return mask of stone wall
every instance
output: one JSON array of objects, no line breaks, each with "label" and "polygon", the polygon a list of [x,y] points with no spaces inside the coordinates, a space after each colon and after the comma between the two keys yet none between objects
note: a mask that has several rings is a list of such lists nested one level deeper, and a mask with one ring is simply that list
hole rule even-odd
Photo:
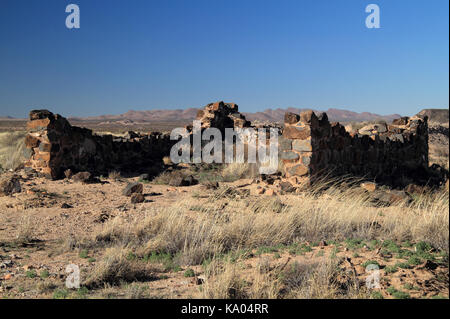
[{"label": "stone wall", "polygon": [[338,176],[347,175],[364,177],[395,186],[411,183],[428,183],[428,138],[427,119],[405,117],[394,120],[392,124],[379,124],[367,126],[355,132],[348,132],[340,123],[329,123],[326,113],[322,113],[317,116],[312,110],[301,114],[285,113],[285,127],[280,142],[281,158],[283,162],[285,176],[295,183],[307,185],[322,176]]},{"label": "stone wall", "polygon": [[133,172],[142,172],[142,168],[157,169],[162,167],[162,157],[170,155],[170,149],[175,141],[170,141],[170,135],[161,133],[141,134],[130,132],[124,137],[117,137],[110,135],[96,135],[89,129],[72,126],[64,117],[45,110],[36,110],[30,112],[29,122],[27,123],[28,133],[25,140],[26,147],[30,150],[29,159],[24,166],[32,168],[42,175],[55,179],[63,177],[64,171],[70,168],[73,172],[88,171],[96,175],[107,174],[112,171]]},{"label": "stone wall", "polygon": [[233,103],[225,103],[222,101],[214,103],[211,103],[205,106],[204,110],[199,110],[197,116],[197,120],[200,120],[202,123],[202,129],[213,127],[217,128],[224,133],[224,129],[227,128],[240,127],[238,128],[250,127],[250,122],[245,119],[245,116],[238,111],[238,105]]},{"label": "stone wall", "polygon": [[[29,122],[27,124],[28,132],[25,142],[27,148],[29,160],[25,163],[26,167],[33,169],[44,176],[55,179],[63,177],[65,171],[69,169],[74,172],[87,171],[95,175],[103,175],[113,171],[136,173],[158,173],[164,169],[162,158],[170,155],[170,149],[178,141],[170,140],[170,134],[156,132],[148,134],[141,134],[130,131],[124,138],[111,135],[99,135],[94,133],[89,129],[72,126],[65,118],[58,114],[54,114],[47,110],[35,110],[30,112]],[[225,128],[242,127],[249,127],[250,124],[238,110],[238,106],[233,103],[221,102],[207,104],[204,109],[198,112],[197,119],[201,121],[202,130],[211,127],[217,128],[224,132]],[[192,125],[187,125],[188,132],[192,134]]]}]

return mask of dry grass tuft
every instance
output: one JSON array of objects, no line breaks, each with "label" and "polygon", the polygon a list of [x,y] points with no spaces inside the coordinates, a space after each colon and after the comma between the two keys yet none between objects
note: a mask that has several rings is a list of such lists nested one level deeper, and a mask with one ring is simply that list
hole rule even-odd
[{"label": "dry grass tuft", "polygon": [[295,299],[364,298],[369,297],[365,290],[360,290],[358,281],[352,278],[339,269],[339,261],[325,260],[321,262],[301,264],[297,262],[289,263],[285,268],[271,267],[266,260],[263,270],[258,266],[252,269],[245,269],[242,264],[227,261],[213,260],[206,269],[207,278],[202,290],[203,297],[217,299],[243,299],[247,298],[258,299],[278,299],[282,298]]},{"label": "dry grass tuft", "polygon": [[21,245],[29,243],[34,239],[34,228],[32,219],[28,216],[23,216],[19,221],[17,231],[16,239],[16,243]]},{"label": "dry grass tuft", "polygon": [[120,172],[118,171],[111,171],[110,173],[109,171],[108,178],[115,181],[120,181],[122,177]]},{"label": "dry grass tuft", "polygon": [[86,287],[99,287],[106,284],[112,284],[110,285],[118,284],[122,282],[129,282],[153,279],[153,272],[146,264],[136,260],[135,259],[128,249],[125,249],[121,247],[113,247],[107,249],[104,257],[95,267],[85,282]]},{"label": "dry grass tuft", "polygon": [[229,163],[231,164],[226,164],[222,170],[222,176],[224,181],[228,182],[232,182],[240,179],[247,178],[254,178],[259,176],[258,166],[256,164],[244,163]]},{"label": "dry grass tuft", "polygon": [[24,156],[25,146],[24,140],[26,135],[26,132],[17,131],[19,132],[6,132],[0,133],[0,168],[7,169],[14,169],[18,167],[25,160]]}]

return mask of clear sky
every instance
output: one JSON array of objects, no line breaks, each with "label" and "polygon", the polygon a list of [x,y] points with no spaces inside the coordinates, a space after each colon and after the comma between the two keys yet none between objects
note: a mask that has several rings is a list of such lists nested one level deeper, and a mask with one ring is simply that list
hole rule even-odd
[{"label": "clear sky", "polygon": [[[385,114],[396,113],[411,115],[426,107],[449,108],[449,6],[447,0],[229,0],[0,0],[0,116],[26,117],[31,108],[46,108],[66,116],[84,116],[121,113],[131,110],[200,107],[210,102],[221,100],[238,103],[242,111],[253,112],[269,108],[304,107],[324,110],[331,107]],[[79,4],[81,14],[81,28],[69,30],[65,25],[65,6],[71,3]],[[381,29],[367,29],[365,7],[371,3],[379,4],[381,12]]]}]

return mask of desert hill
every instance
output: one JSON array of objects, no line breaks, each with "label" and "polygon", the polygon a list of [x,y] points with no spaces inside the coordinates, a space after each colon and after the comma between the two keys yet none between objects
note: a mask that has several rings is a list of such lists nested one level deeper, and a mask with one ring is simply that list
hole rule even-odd
[{"label": "desert hill", "polygon": [[[118,115],[105,115],[89,117],[73,117],[69,120],[88,121],[103,121],[107,123],[126,120],[140,123],[145,122],[157,122],[186,121],[192,121],[196,116],[199,109],[195,108],[186,108],[188,109],[164,110],[153,110],[139,111],[131,110],[125,113]],[[365,112],[360,113],[341,109],[331,108],[326,111],[331,121],[339,121],[344,122],[357,121],[370,121],[382,119],[386,121],[391,121],[395,118],[399,118],[401,115],[397,114],[385,115],[381,115],[373,113]],[[243,112],[247,119],[251,121],[258,121],[281,122],[286,112],[298,113],[308,109],[292,108],[286,108],[284,109],[279,108],[275,109],[267,109],[261,112]],[[313,110],[318,112],[321,110]]]}]

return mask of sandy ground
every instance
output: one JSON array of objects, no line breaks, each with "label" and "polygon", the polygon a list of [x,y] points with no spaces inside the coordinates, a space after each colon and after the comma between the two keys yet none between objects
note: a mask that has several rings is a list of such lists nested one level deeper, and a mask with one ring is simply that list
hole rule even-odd
[{"label": "sandy ground", "polygon": [[[90,250],[87,256],[81,257],[79,251],[64,249],[72,237],[77,238],[88,237],[102,229],[104,222],[118,216],[131,220],[143,219],[149,208],[169,206],[178,201],[192,200],[192,194],[205,191],[202,185],[186,187],[170,187],[166,185],[144,184],[145,203],[131,204],[130,198],[122,195],[122,190],[128,183],[137,179],[123,179],[119,180],[105,179],[100,183],[86,185],[68,180],[50,181],[39,177],[22,181],[22,192],[14,195],[0,198],[0,298],[51,298],[57,296],[58,290],[64,291],[64,283],[67,276],[65,269],[68,264],[76,264],[80,266],[82,276],[90,272],[102,256],[103,251],[99,249]],[[158,298],[201,298],[201,288],[196,277],[185,277],[184,272],[188,267],[181,265],[180,271],[161,271],[155,279],[144,282],[124,285],[120,287],[106,286],[95,291],[70,293],[70,297],[118,298],[133,297]],[[345,260],[343,268],[364,283],[368,273],[362,265],[366,260],[376,260],[384,267],[396,263],[394,259],[387,259],[377,250],[372,250],[362,247],[356,251],[350,250],[339,244],[329,244],[324,246],[316,246],[300,255],[293,255],[285,251],[256,254],[242,261],[244,269],[252,269],[263,259],[268,259],[271,268],[282,267],[290,262],[317,263],[334,253]],[[419,265],[412,269],[401,269],[393,274],[386,274],[381,270],[383,277],[382,296],[389,297],[387,290],[390,286],[401,287],[410,286],[408,292],[412,298],[448,297],[448,267],[439,266],[435,269],[428,269],[426,265]],[[27,232],[33,240],[19,245],[14,244],[16,239]],[[193,266],[192,268],[200,277],[203,271],[202,266]],[[62,208],[63,204],[70,205],[70,208]],[[246,182],[237,182],[244,186]]]}]

